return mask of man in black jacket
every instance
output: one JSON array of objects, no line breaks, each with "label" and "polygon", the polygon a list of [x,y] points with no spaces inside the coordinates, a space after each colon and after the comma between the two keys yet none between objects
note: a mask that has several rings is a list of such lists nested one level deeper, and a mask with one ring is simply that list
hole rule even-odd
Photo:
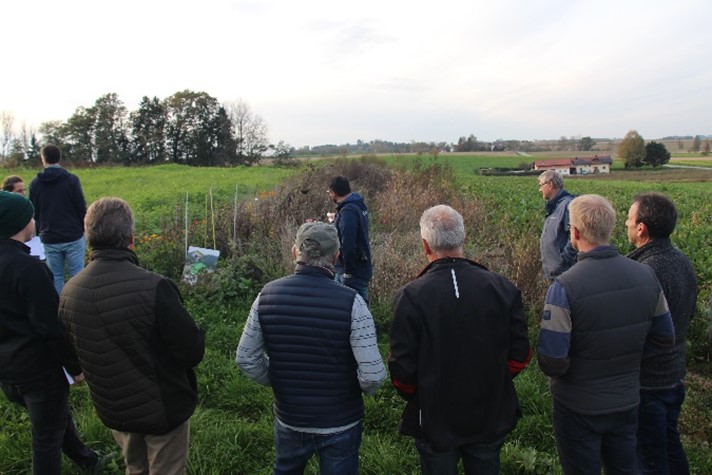
[{"label": "man in black jacket", "polygon": [[61,473],[61,455],[62,451],[83,469],[91,471],[98,465],[97,455],[83,444],[79,438],[67,404],[69,389],[62,366],[78,383],[84,378],[77,358],[64,338],[57,314],[57,295],[53,286],[51,274],[45,265],[29,254],[29,248],[24,244],[34,236],[33,205],[19,194],[2,191],[0,195],[0,386],[9,400],[27,408],[32,428],[32,468],[34,474],[57,475]]},{"label": "man in black jacket", "polygon": [[178,289],[170,280],[141,268],[134,252],[134,220],[128,204],[119,198],[103,198],[90,205],[85,221],[88,245],[92,248],[91,261],[87,267],[65,285],[60,298],[60,318],[69,339],[76,349],[87,380],[94,405],[102,422],[112,430],[112,434],[122,450],[128,473],[184,473],[189,441],[189,419],[196,407],[197,389],[194,368],[203,358],[205,338],[183,306]]},{"label": "man in black jacket", "polygon": [[684,378],[686,370],[686,336],[690,320],[696,308],[697,284],[695,272],[689,259],[671,243],[670,236],[676,227],[677,211],[671,200],[660,193],[644,193],[635,197],[629,211],[626,223],[629,241],[637,248],[627,256],[651,267],[659,280],[668,303],[675,330],[676,344],[643,360],[641,370],[640,404],[638,414],[637,445],[639,468],[643,474],[689,474],[688,461],[680,440],[677,424],[685,394]]},{"label": "man in black jacket", "polygon": [[53,274],[56,291],[60,293],[64,284],[65,268],[70,277],[74,276],[84,267],[85,245],[83,220],[86,212],[86,204],[79,179],[60,166],[61,150],[53,145],[44,145],[41,150],[41,157],[45,170],[37,174],[30,184],[30,198],[34,205],[38,234],[44,247],[47,264]]},{"label": "man in black jacket", "polygon": [[391,352],[389,366],[393,385],[407,401],[400,428],[402,434],[415,437],[423,474],[454,473],[461,457],[467,474],[499,474],[500,451],[505,437],[515,426],[521,414],[512,379],[529,363],[531,353],[520,292],[509,280],[464,257],[465,228],[462,216],[449,206],[439,205],[424,211],[420,223],[422,242],[426,257],[430,263],[415,280],[401,289],[396,298],[391,333]]},{"label": "man in black jacket", "polygon": [[578,254],[576,265],[556,278],[548,290],[542,315],[537,358],[542,371],[549,377],[553,403],[553,424],[559,457],[565,474],[600,474],[602,463],[607,473],[637,475],[636,450],[636,431],[639,397],[641,359],[673,345],[675,338],[672,322],[664,295],[652,269],[622,256],[609,244],[616,220],[615,210],[609,201],[599,195],[584,195],[576,198],[570,203],[571,241]]}]

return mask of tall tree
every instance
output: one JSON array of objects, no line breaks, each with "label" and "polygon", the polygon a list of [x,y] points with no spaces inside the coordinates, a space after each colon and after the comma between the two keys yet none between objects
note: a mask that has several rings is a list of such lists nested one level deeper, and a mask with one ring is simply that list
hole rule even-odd
[{"label": "tall tree", "polygon": [[592,150],[596,143],[590,136],[585,136],[587,137],[582,137],[579,141],[579,149],[583,151],[588,151]]},{"label": "tall tree", "polygon": [[708,156],[710,153],[710,140],[708,137],[706,140],[705,138],[704,144],[702,150],[702,155],[704,156]]},{"label": "tall tree", "polygon": [[93,132],[94,154],[94,160],[98,163],[127,163],[129,156],[129,146],[127,116],[127,109],[116,93],[109,93],[97,99],[93,108],[94,118]]},{"label": "tall tree", "polygon": [[217,129],[219,104],[217,100],[206,93],[185,90],[172,95],[163,102],[167,112],[166,139],[170,160],[176,163],[182,163],[190,165],[210,165],[214,159],[217,148]]},{"label": "tall tree", "polygon": [[4,111],[0,115],[0,160],[5,159],[10,155],[10,148],[14,135],[14,115],[8,112]]},{"label": "tall tree", "polygon": [[699,152],[700,151],[701,143],[701,137],[700,135],[696,135],[693,140],[691,151],[695,152]]},{"label": "tall tree", "polygon": [[88,108],[78,107],[70,118],[65,123],[60,125],[56,132],[58,135],[58,143],[55,144],[62,148],[64,158],[71,163],[93,162],[96,158],[94,139],[95,109],[92,107]]},{"label": "tall tree", "polygon": [[671,155],[663,143],[659,143],[654,141],[652,141],[645,146],[645,155],[644,162],[649,165],[656,167],[664,164],[669,162]]},{"label": "tall tree", "polygon": [[134,162],[143,164],[152,163],[164,163],[168,158],[166,151],[166,134],[167,112],[165,106],[157,97],[149,98],[144,95],[137,110],[130,114],[131,132],[131,158]]},{"label": "tall tree", "polygon": [[643,161],[646,155],[645,144],[644,140],[636,130],[631,130],[626,135],[619,145],[618,148],[618,156],[623,159],[625,168],[637,168],[643,166]]},{"label": "tall tree", "polygon": [[232,124],[234,137],[236,144],[236,159],[239,164],[251,165],[259,162],[263,155],[269,149],[268,130],[266,122],[258,115],[253,113],[248,103],[241,100],[236,102],[232,102],[225,104],[225,108]]}]

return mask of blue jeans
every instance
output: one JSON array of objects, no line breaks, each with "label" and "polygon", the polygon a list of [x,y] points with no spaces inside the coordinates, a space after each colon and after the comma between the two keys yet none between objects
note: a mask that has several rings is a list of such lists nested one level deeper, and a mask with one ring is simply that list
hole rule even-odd
[{"label": "blue jeans", "polygon": [[32,429],[32,474],[45,475],[59,475],[61,471],[61,453],[63,452],[82,469],[89,470],[98,463],[97,454],[83,444],[80,439],[67,404],[69,389],[62,373],[47,373],[40,378],[27,383],[0,383],[3,391],[10,401],[24,406],[28,411]]},{"label": "blue jeans", "polygon": [[466,474],[498,475],[500,470],[500,452],[505,440],[501,439],[491,443],[475,443],[464,445],[453,451],[440,453],[434,452],[428,443],[416,440],[416,447],[420,455],[421,473],[425,475],[457,475],[457,466],[460,459],[462,459],[464,468]]},{"label": "blue jeans", "polygon": [[637,475],[636,450],[636,435],[638,407],[619,412],[597,415],[583,415],[570,410],[554,401],[553,408],[553,423],[558,453],[564,474],[591,474],[600,475],[602,463],[607,475],[622,474]]},{"label": "blue jeans", "polygon": [[64,285],[65,269],[65,264],[70,277],[72,277],[81,271],[84,267],[86,246],[84,236],[74,242],[50,244],[43,243],[47,264],[53,274],[55,287],[59,295]]},{"label": "blue jeans", "polygon": [[359,463],[359,449],[361,444],[363,425],[362,420],[355,426],[339,433],[322,435],[295,431],[282,426],[275,417],[274,426],[276,457],[272,475],[303,474],[307,463],[311,456],[316,452],[319,458],[319,474],[324,475],[357,475]]},{"label": "blue jeans", "polygon": [[368,289],[369,281],[355,277],[351,276],[346,277],[345,274],[336,272],[335,275],[335,281],[355,290],[364,300],[367,305],[369,302],[369,296]]},{"label": "blue jeans", "polygon": [[682,404],[685,398],[685,385],[681,382],[673,388],[650,390],[641,389],[640,393],[641,399],[638,415],[638,443],[637,448],[638,462],[641,474],[689,474],[689,466],[685,452],[681,444],[678,429],[678,421]]}]

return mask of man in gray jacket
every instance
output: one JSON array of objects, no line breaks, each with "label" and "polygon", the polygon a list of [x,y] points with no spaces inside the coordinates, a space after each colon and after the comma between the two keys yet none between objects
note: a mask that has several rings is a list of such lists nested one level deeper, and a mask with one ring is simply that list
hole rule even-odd
[{"label": "man in gray jacket", "polygon": [[626,226],[629,240],[636,248],[628,257],[652,267],[663,289],[671,314],[675,330],[676,341],[674,346],[643,359],[641,371],[641,400],[638,416],[638,460],[641,472],[646,474],[689,473],[688,461],[680,440],[677,426],[682,404],[685,397],[684,379],[686,366],[685,340],[690,320],[695,311],[697,295],[697,282],[695,272],[689,259],[671,243],[670,236],[676,227],[677,211],[671,200],[660,193],[646,193],[636,196],[629,210]]},{"label": "man in gray jacket", "polygon": [[601,462],[608,473],[637,475],[636,450],[636,430],[639,399],[641,358],[674,344],[674,329],[665,297],[652,269],[622,256],[609,243],[615,224],[615,211],[609,201],[599,195],[582,195],[570,203],[572,245],[579,251],[577,264],[556,279],[548,289],[541,319],[538,360],[542,372],[551,377],[550,385],[553,401],[553,425],[561,464],[565,474],[600,474]]},{"label": "man in gray jacket", "polygon": [[553,170],[547,170],[538,177],[539,190],[546,201],[546,218],[540,238],[540,253],[544,276],[550,281],[565,271],[575,263],[576,253],[569,238],[569,204],[574,197],[564,189],[564,184],[562,176]]}]

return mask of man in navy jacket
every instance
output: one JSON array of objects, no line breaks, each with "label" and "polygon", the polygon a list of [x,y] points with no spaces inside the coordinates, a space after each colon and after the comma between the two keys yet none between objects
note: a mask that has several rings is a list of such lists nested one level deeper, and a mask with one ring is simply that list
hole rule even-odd
[{"label": "man in navy jacket", "polygon": [[372,267],[369,237],[369,224],[368,209],[360,193],[352,192],[349,180],[343,176],[336,176],[329,182],[329,194],[332,200],[336,205],[337,212],[334,224],[337,228],[340,246],[340,251],[336,269],[336,280],[341,283],[356,290],[368,304],[368,285],[372,275]]},{"label": "man in navy jacket", "polygon": [[60,166],[61,152],[59,148],[53,145],[44,145],[41,150],[41,157],[45,170],[39,173],[30,185],[30,199],[34,205],[38,234],[45,249],[46,261],[54,277],[54,282],[57,293],[60,293],[64,284],[65,268],[71,278],[84,268],[84,263],[86,248],[84,237],[84,219],[86,212],[86,204],[79,179]]}]

